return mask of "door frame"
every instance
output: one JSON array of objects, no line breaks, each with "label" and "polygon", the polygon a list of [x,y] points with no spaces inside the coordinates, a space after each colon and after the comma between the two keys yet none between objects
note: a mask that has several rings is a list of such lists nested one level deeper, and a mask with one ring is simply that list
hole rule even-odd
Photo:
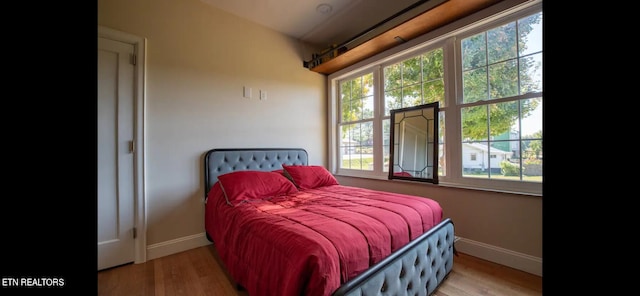
[{"label": "door frame", "polygon": [[141,37],[109,28],[104,26],[98,25],[98,37],[105,38],[134,45],[134,52],[136,56],[136,63],[134,66],[134,81],[133,85],[134,89],[134,141],[135,145],[134,156],[134,216],[134,227],[136,228],[135,249],[135,259],[134,263],[142,263],[146,262],[146,201],[145,164],[145,131],[144,122],[146,94],[146,53],[147,39]]}]

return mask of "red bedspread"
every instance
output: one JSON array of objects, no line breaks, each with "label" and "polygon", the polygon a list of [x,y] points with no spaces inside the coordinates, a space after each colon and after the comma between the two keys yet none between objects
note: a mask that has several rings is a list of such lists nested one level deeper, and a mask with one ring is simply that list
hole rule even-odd
[{"label": "red bedspread", "polygon": [[421,197],[377,191],[341,185],[334,185],[305,190],[283,197],[247,201],[233,207],[226,203],[222,192],[217,182],[208,195],[205,217],[205,227],[230,275],[253,296],[268,295],[290,296],[309,295],[329,295],[342,284],[381,260],[410,241],[442,221],[444,211],[436,201]]}]

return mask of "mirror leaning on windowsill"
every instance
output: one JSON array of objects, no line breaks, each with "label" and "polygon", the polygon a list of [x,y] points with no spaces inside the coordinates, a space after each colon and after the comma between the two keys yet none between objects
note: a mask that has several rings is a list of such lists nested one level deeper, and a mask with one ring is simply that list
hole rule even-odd
[{"label": "mirror leaning on windowsill", "polygon": [[438,122],[439,102],[432,103],[403,108],[390,110],[390,132],[389,173],[388,180],[394,179],[425,182],[438,184]]}]

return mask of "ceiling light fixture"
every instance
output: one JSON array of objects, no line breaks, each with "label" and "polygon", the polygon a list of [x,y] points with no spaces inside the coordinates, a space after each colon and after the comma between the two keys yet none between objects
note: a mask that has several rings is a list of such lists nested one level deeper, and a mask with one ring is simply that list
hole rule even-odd
[{"label": "ceiling light fixture", "polygon": [[332,10],[332,6],[326,3],[321,3],[316,7],[316,11],[322,14],[327,14],[331,12]]}]

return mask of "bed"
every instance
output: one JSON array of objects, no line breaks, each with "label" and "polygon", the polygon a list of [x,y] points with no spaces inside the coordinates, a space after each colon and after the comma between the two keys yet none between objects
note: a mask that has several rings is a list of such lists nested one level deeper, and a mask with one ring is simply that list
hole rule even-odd
[{"label": "bed", "polygon": [[307,151],[297,148],[237,149],[213,149],[206,152],[204,158],[205,214],[205,233],[216,249],[224,267],[240,289],[245,289],[250,296],[273,295],[284,296],[305,295],[314,296],[335,295],[431,295],[452,270],[454,249],[454,229],[452,220],[443,218],[443,210],[437,202],[426,198],[341,185],[323,166],[309,165]]}]

